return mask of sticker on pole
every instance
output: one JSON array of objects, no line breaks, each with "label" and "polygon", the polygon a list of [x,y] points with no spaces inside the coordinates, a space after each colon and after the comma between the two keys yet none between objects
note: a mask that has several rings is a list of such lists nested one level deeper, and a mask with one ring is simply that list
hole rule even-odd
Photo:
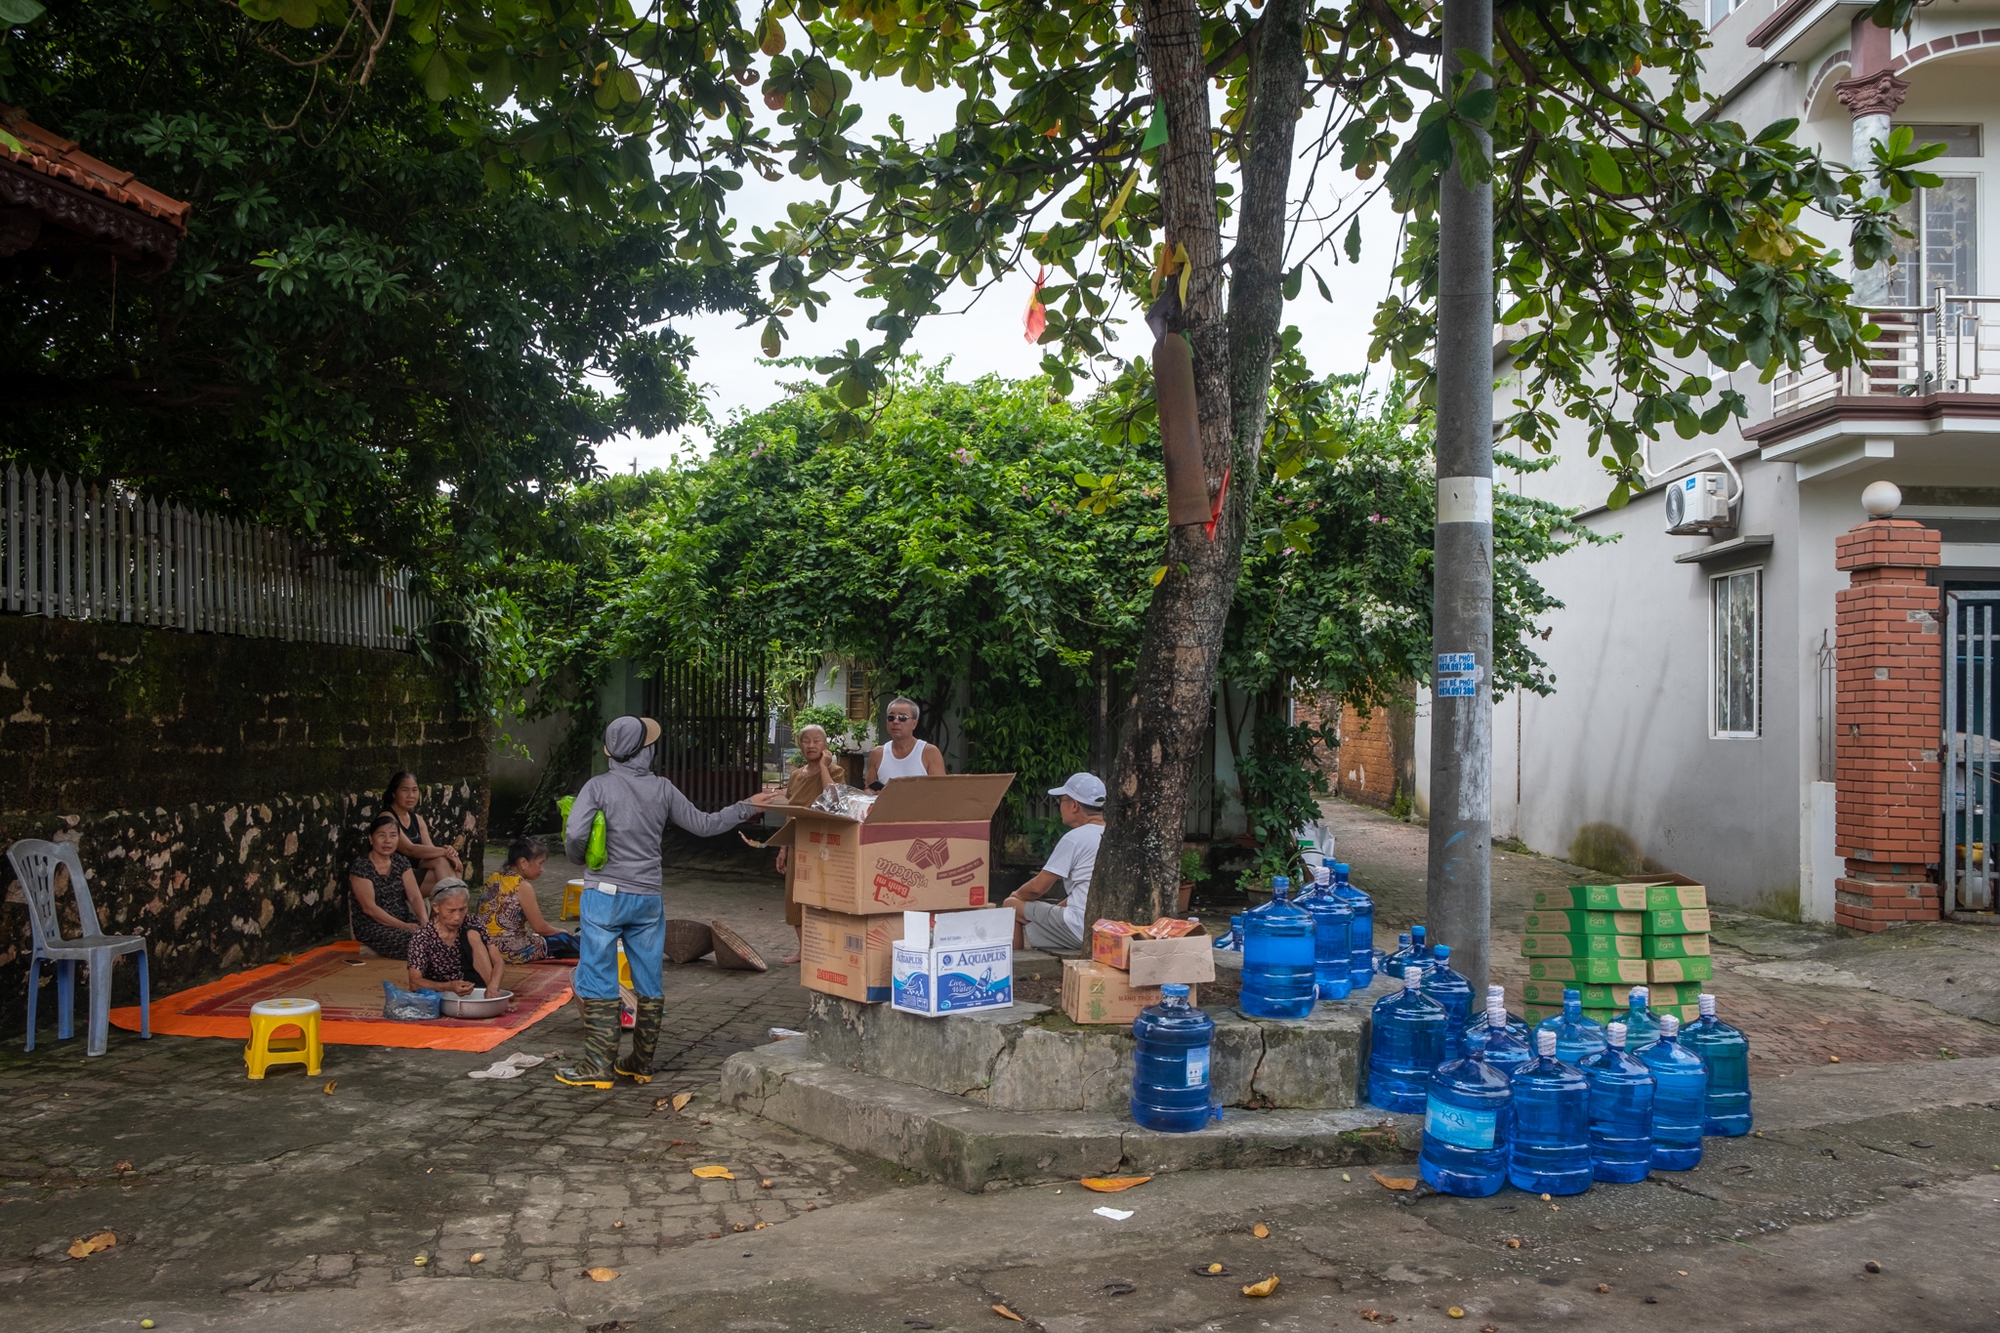
[{"label": "sticker on pole", "polygon": [[1474,653],[1437,653],[1436,661],[1437,665],[1433,693],[1436,698],[1476,698],[1481,673]]}]

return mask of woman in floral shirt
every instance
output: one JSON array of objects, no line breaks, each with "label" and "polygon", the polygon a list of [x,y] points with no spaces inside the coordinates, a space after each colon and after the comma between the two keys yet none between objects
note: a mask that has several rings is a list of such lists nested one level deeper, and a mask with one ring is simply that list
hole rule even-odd
[{"label": "woman in floral shirt", "polygon": [[408,956],[409,990],[439,990],[462,996],[483,984],[489,997],[501,992],[504,963],[498,952],[488,948],[478,932],[465,929],[470,891],[462,879],[448,878],[439,881],[430,897],[431,921],[410,937]]},{"label": "woman in floral shirt", "polygon": [[575,957],[574,940],[550,925],[540,914],[533,883],[542,873],[548,852],[539,838],[516,838],[508,847],[507,860],[499,872],[488,877],[482,898],[473,914],[476,931],[484,936],[486,944],[510,964],[526,964],[554,957]]}]

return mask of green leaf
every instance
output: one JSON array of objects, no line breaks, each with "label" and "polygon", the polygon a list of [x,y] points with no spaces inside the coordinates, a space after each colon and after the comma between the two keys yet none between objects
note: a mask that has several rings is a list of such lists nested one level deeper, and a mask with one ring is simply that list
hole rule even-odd
[{"label": "green leaf", "polygon": [[32,22],[44,12],[44,6],[35,0],[0,0],[0,26],[11,27],[23,26]]},{"label": "green leaf", "polygon": [[1154,105],[1148,127],[1140,146],[1140,153],[1146,153],[1166,145],[1168,141],[1168,125],[1163,105],[1156,101]]},{"label": "green leaf", "polygon": [[319,21],[319,5],[317,0],[281,0],[278,6],[278,17],[288,25],[300,30],[312,28]]},{"label": "green leaf", "polygon": [[1358,263],[1361,254],[1362,236],[1357,215],[1351,222],[1344,241],[1344,251],[1350,263]]},{"label": "green leaf", "polygon": [[1283,279],[1282,290],[1284,299],[1289,301],[1297,298],[1301,291],[1304,275],[1303,265],[1295,266]]},{"label": "green leaf", "polygon": [[422,77],[425,93],[433,101],[441,102],[449,96],[451,85],[451,73],[449,60],[441,49],[433,51],[423,70]]},{"label": "green leaf", "polygon": [[1625,184],[1623,176],[1615,160],[1607,149],[1598,144],[1590,144],[1587,151],[1588,168],[1591,181],[1607,193],[1619,194],[1624,192]]}]

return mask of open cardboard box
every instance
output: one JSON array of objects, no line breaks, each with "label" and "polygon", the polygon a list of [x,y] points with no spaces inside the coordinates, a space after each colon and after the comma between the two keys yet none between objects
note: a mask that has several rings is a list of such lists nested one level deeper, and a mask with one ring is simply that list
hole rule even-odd
[{"label": "open cardboard box", "polygon": [[909,911],[949,911],[987,906],[991,897],[991,819],[1015,775],[1011,774],[970,774],[895,778],[885,786],[863,822],[803,806],[780,805],[769,808],[792,819],[770,842],[793,847],[794,897],[800,904],[853,915]]}]

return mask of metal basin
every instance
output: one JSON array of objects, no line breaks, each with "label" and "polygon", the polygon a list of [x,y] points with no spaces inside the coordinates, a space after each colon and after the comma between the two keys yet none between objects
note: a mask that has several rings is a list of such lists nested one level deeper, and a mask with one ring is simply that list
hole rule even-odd
[{"label": "metal basin", "polygon": [[442,994],[442,1016],[461,1019],[487,1019],[504,1014],[513,998],[513,991],[503,991],[493,996],[486,996],[483,990],[477,989],[463,997],[446,993]]}]

